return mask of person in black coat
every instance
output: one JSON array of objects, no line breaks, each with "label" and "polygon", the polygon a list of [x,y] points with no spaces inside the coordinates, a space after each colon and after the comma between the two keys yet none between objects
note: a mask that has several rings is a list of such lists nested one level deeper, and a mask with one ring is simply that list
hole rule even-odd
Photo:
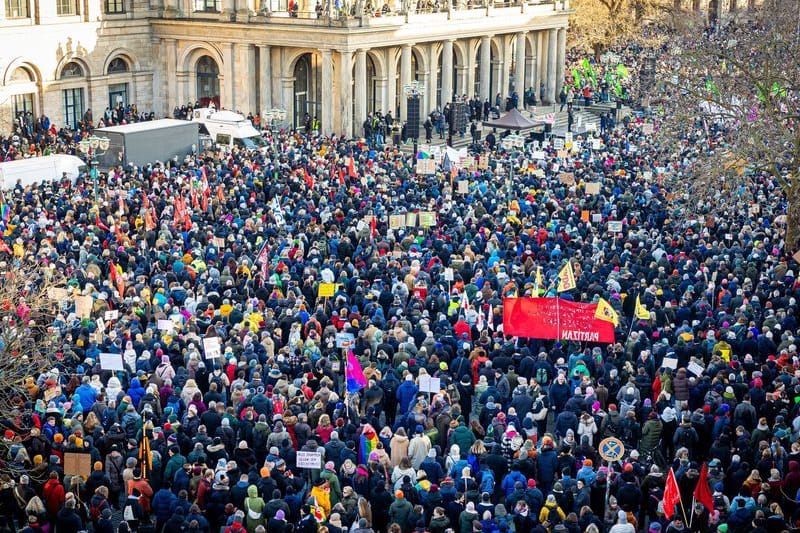
[{"label": "person in black coat", "polygon": [[66,500],[62,509],[58,512],[57,516],[56,533],[77,533],[85,528],[83,521],[75,510],[76,504],[74,497],[70,499]]}]

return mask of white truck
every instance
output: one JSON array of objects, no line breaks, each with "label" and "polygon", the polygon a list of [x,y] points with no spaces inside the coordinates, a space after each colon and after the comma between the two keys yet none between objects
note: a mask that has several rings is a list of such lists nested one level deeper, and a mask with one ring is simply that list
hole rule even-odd
[{"label": "white truck", "polygon": [[201,124],[200,133],[209,135],[213,143],[219,146],[231,148],[235,146],[240,148],[251,149],[259,149],[265,147],[266,143],[261,134],[243,115],[231,111],[223,110],[218,111],[214,107],[193,109],[192,121]]},{"label": "white truck", "polygon": [[65,177],[73,182],[82,174],[88,171],[85,162],[78,157],[64,154],[57,154],[47,156],[27,158],[0,163],[0,189],[13,189],[18,183],[23,187],[47,181],[58,181]]}]

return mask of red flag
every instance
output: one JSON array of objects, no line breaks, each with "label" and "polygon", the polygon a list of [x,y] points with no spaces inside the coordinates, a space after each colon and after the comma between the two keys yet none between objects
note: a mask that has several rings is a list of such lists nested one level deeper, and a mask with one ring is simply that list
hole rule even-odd
[{"label": "red flag", "polygon": [[307,168],[303,168],[304,174],[304,179],[306,184],[309,189],[313,189],[314,185],[314,180],[312,176],[308,172]]},{"label": "red flag", "polygon": [[670,468],[667,479],[663,499],[663,509],[665,517],[669,520],[671,520],[674,513],[675,504],[676,505],[681,502],[681,495],[672,468]]},{"label": "red flag", "polygon": [[503,331],[508,335],[531,338],[606,343],[613,343],[615,339],[613,324],[595,317],[597,304],[585,304],[557,298],[505,298],[503,302]]},{"label": "red flag", "polygon": [[348,166],[348,173],[349,177],[355,178],[359,176],[356,172],[354,162],[354,157],[351,156],[349,159]]},{"label": "red flag", "polygon": [[110,262],[110,277],[112,282],[116,287],[120,295],[120,299],[124,299],[125,291],[124,279],[122,277],[119,273],[116,266],[113,262]]},{"label": "red flag", "polygon": [[377,217],[373,216],[370,221],[371,233],[371,238],[375,238],[377,234],[376,225],[376,218]]},{"label": "red flag", "polygon": [[708,481],[708,473],[707,464],[703,462],[703,464],[699,478],[693,494],[695,501],[704,505],[710,512],[714,512],[714,505],[713,496],[710,489]]},{"label": "red flag", "polygon": [[109,231],[109,227],[105,224],[102,221],[99,216],[99,213],[96,213],[96,218],[95,225],[99,228],[105,231]]}]

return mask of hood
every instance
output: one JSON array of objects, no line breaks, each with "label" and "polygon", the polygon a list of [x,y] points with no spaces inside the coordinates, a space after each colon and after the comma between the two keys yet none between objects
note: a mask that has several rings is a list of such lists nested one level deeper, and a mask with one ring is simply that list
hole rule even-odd
[{"label": "hood", "polygon": [[133,389],[142,389],[142,387],[138,378],[137,376],[137,378],[133,378],[131,381],[130,388]]},{"label": "hood", "polygon": [[249,497],[254,498],[258,496],[258,491],[256,486],[252,485],[250,485],[247,490],[247,493]]}]

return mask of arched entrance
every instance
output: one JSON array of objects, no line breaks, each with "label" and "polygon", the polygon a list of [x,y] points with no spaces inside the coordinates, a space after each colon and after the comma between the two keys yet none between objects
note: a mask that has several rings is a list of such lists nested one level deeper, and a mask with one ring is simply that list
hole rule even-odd
[{"label": "arched entrance", "polygon": [[481,60],[483,52],[483,43],[479,43],[475,51],[474,85],[473,90],[475,95],[481,95],[481,84],[487,83],[489,88],[486,94],[489,94],[490,100],[493,98],[492,89],[495,85],[495,81],[496,69],[494,67],[497,57],[494,49],[490,42],[489,67],[489,80],[481,80]]},{"label": "arched entrance", "polygon": [[219,67],[216,61],[208,55],[204,55],[197,61],[196,68],[196,87],[197,99],[201,106],[207,106],[212,103],[218,108],[220,107],[220,96]]},{"label": "arched entrance", "polygon": [[14,117],[23,114],[31,113],[36,116],[36,106],[38,102],[38,86],[36,74],[30,69],[24,66],[19,66],[13,72],[7,87],[8,91],[12,94],[12,105]]},{"label": "arched entrance", "polygon": [[297,59],[294,68],[294,116],[293,123],[295,127],[303,126],[305,115],[321,117],[321,101],[320,84],[318,76],[321,72],[320,56],[307,52]]},{"label": "arched entrance", "polygon": [[[394,81],[396,90],[395,91],[395,101],[391,110],[394,116],[399,118],[400,114],[400,104],[401,98],[406,99],[401,82],[401,54],[398,58],[398,62],[396,70],[396,76]],[[411,75],[411,80],[419,80],[420,70],[416,50],[412,50],[411,57],[411,67],[410,71]]]}]

